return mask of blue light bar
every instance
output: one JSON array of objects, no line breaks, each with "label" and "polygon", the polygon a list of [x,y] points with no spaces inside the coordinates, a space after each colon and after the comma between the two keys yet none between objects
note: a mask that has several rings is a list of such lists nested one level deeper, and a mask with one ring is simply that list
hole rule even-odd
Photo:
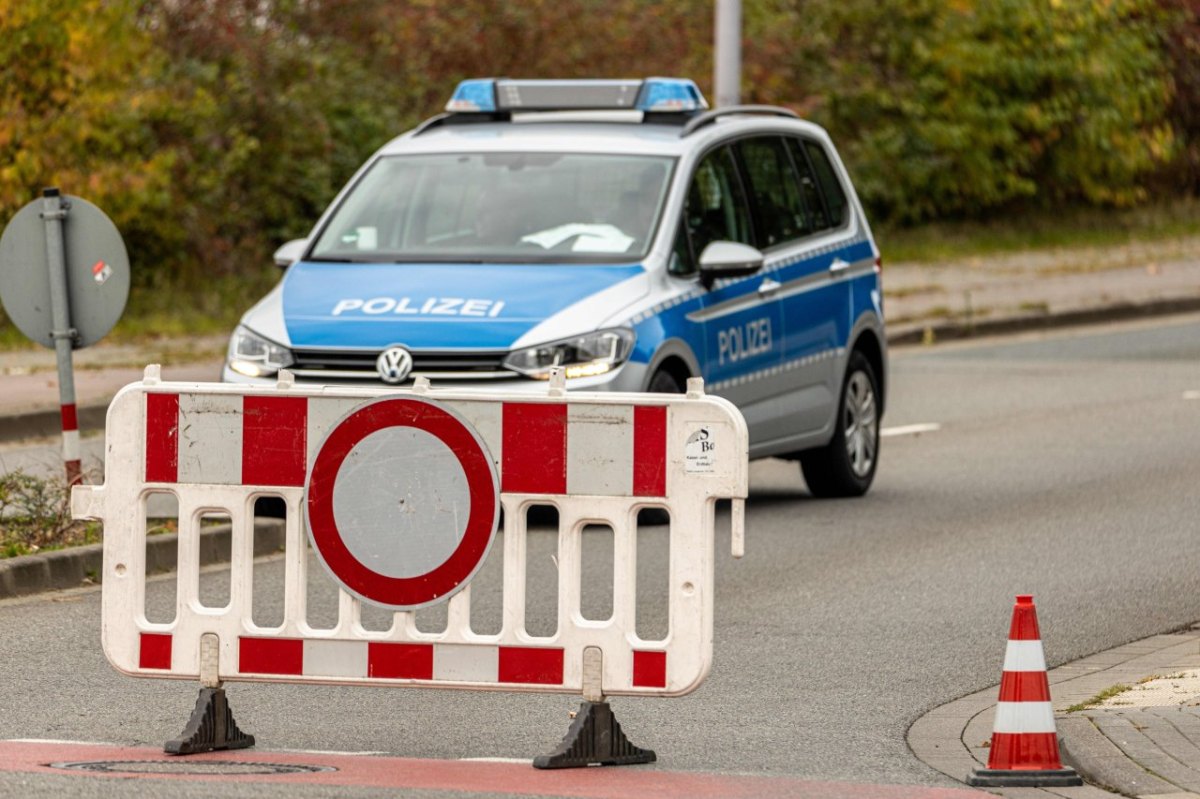
[{"label": "blue light bar", "polygon": [[497,111],[496,96],[496,82],[494,78],[464,80],[460,83],[444,109],[448,112],[493,112]]},{"label": "blue light bar", "polygon": [[685,112],[708,109],[708,105],[697,85],[691,79],[669,78],[649,78],[644,81],[636,103],[638,109],[647,112]]},{"label": "blue light bar", "polygon": [[460,83],[446,107],[448,113],[492,113],[500,111],[617,110],[637,110],[645,112],[688,112],[707,109],[708,104],[693,80],[677,78],[651,78],[644,80],[516,80],[487,78],[467,80]]}]

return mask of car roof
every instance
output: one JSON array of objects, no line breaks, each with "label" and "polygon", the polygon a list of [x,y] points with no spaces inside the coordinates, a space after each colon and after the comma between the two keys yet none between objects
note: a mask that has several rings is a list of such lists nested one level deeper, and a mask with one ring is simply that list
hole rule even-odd
[{"label": "car roof", "polygon": [[572,117],[586,119],[584,115],[538,114],[511,121],[435,125],[409,132],[391,141],[380,150],[381,155],[428,153],[469,152],[578,152],[678,156],[704,148],[712,140],[751,132],[806,133],[827,141],[827,135],[820,127],[802,120],[748,115],[721,118],[686,137],[681,137],[682,126],[675,124],[645,123],[629,121],[566,121]]}]

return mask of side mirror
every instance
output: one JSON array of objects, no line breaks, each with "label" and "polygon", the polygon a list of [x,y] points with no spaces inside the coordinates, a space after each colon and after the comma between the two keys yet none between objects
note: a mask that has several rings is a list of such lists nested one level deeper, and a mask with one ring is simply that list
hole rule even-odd
[{"label": "side mirror", "polygon": [[276,250],[273,257],[274,262],[280,269],[285,269],[303,256],[304,252],[307,248],[308,243],[308,239],[298,239],[287,242]]},{"label": "side mirror", "polygon": [[749,275],[761,270],[765,258],[759,250],[741,243],[719,240],[709,243],[701,254],[699,260],[699,272],[701,280],[705,286],[710,286],[716,279]]}]

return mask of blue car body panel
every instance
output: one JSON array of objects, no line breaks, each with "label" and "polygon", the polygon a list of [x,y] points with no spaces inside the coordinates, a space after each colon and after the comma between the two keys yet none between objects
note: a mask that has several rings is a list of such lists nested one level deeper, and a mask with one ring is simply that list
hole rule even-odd
[{"label": "blue car body panel", "polygon": [[290,267],[283,283],[283,315],[292,346],[302,348],[380,349],[393,344],[428,350],[451,349],[505,349],[540,322],[576,302],[643,272],[641,265],[448,264],[299,262]]}]

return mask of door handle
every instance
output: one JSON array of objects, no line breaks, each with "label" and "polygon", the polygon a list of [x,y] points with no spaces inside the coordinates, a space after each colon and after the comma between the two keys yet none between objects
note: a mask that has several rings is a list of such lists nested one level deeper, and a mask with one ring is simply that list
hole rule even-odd
[{"label": "door handle", "polygon": [[829,273],[839,273],[844,271],[850,267],[850,263],[836,256],[829,266]]},{"label": "door handle", "polygon": [[778,291],[781,287],[780,283],[770,278],[765,278],[756,291],[762,297],[769,297]]}]

